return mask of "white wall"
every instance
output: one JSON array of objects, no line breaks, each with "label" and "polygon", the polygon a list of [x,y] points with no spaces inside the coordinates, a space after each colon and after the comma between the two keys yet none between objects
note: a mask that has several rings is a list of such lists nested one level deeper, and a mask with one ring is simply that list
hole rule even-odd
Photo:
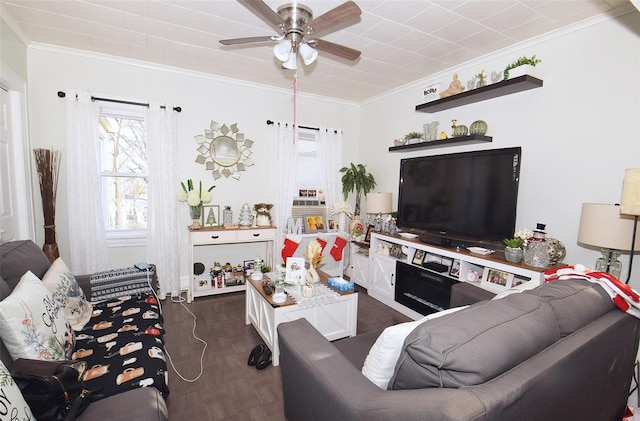
[{"label": "white wall", "polygon": [[[195,181],[202,180],[206,186],[214,185],[212,204],[231,205],[236,221],[242,203],[272,202],[272,196],[267,189],[269,178],[278,162],[269,162],[269,127],[266,123],[267,119],[292,121],[293,117],[292,91],[240,84],[207,76],[127,63],[101,57],[71,54],[67,51],[31,47],[28,52],[29,66],[29,108],[32,148],[47,147],[62,150],[62,163],[58,193],[56,222],[61,256],[69,256],[68,236],[67,195],[73,193],[73,187],[66,183],[66,167],[74,164],[65,160],[65,101],[57,97],[57,91],[85,90],[107,97],[121,97],[142,101],[155,100],[183,107],[178,119],[179,154],[178,159],[180,180],[165,189],[173,197],[179,188],[179,181],[191,178]],[[255,164],[242,174],[240,180],[222,178],[215,181],[203,165],[195,163],[196,154],[194,136],[203,133],[212,120],[228,124],[237,123],[240,130],[255,143],[252,149]],[[323,98],[298,95],[298,123],[302,125],[342,128],[344,132],[344,157],[352,156],[356,152],[359,125],[357,104],[336,101]],[[109,263],[112,268],[145,260],[144,247],[110,248]],[[179,241],[182,253],[181,272],[183,279],[188,273],[187,227],[190,223],[187,206],[176,201],[179,211],[179,218],[184,221],[185,229]],[[41,212],[37,212],[36,226],[42,227]],[[35,197],[36,210],[41,208],[40,197]],[[39,241],[43,241],[43,233],[39,232]]]},{"label": "white wall", "polygon": [[[600,252],[578,245],[576,240],[582,202],[618,203],[620,199],[624,169],[640,167],[640,13],[635,12],[618,19],[602,21],[556,36],[544,38],[437,75],[362,105],[359,158],[376,177],[379,191],[392,191],[397,200],[399,164],[401,158],[475,150],[521,146],[523,151],[516,228],[534,228],[537,222],[546,223],[548,235],[562,241],[567,246],[567,263],[582,263],[592,268]],[[536,67],[545,84],[540,88],[431,114],[414,111],[421,102],[422,87],[441,81],[445,90],[456,72],[464,85],[479,70],[484,68],[489,75],[493,70],[500,70],[521,55],[530,56],[535,54],[544,61]],[[493,143],[425,149],[409,153],[387,152],[394,140],[413,130],[421,131],[424,123],[439,120],[441,129],[451,134],[451,119],[468,126],[475,120],[482,119],[488,123],[488,135],[493,137]],[[634,288],[640,288],[640,258],[634,267]],[[628,253],[624,258],[622,279],[626,279]]]}]

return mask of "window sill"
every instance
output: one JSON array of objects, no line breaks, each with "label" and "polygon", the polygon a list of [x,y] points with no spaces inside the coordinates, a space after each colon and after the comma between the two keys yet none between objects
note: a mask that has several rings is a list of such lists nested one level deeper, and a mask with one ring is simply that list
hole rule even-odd
[{"label": "window sill", "polygon": [[146,246],[147,234],[146,230],[125,230],[121,231],[108,231],[106,235],[107,239],[107,247],[135,247]]}]

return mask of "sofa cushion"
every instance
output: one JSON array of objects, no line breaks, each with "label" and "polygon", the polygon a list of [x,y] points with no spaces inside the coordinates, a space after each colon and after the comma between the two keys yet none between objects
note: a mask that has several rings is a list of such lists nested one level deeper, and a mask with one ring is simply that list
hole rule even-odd
[{"label": "sofa cushion", "polygon": [[71,359],[75,336],[72,328],[66,320],[62,309],[55,300],[52,294],[32,272],[28,271],[22,278],[9,297],[0,302],[0,337],[14,360],[18,358],[48,360]]},{"label": "sofa cushion", "polygon": [[1,398],[0,403],[0,415],[2,415],[2,419],[13,420],[32,420],[34,419],[33,415],[18,386],[13,380],[9,371],[4,364],[0,361],[0,394]]},{"label": "sofa cushion", "polygon": [[150,285],[155,273],[155,266],[151,265],[149,270],[140,270],[135,267],[125,268],[94,273],[90,276],[91,291],[91,295],[90,299],[92,302],[115,298],[122,296],[149,293],[153,292]]},{"label": "sofa cushion", "polygon": [[14,241],[0,244],[0,275],[12,290],[17,285],[21,278],[27,271],[32,271],[40,280],[44,275],[50,266],[50,262],[40,247],[28,239],[19,241]]},{"label": "sofa cushion", "polygon": [[370,350],[365,360],[362,370],[362,374],[382,389],[386,389],[393,374],[399,356],[403,347],[405,339],[416,327],[425,322],[465,308],[466,307],[457,307],[428,315],[418,320],[410,322],[400,323],[386,328],[378,338]]},{"label": "sofa cushion", "polygon": [[66,318],[74,330],[78,331],[82,329],[89,320],[92,312],[92,305],[87,301],[83,292],[75,278],[64,262],[61,258],[57,258],[43,277],[42,282],[53,294],[54,298],[63,309]]},{"label": "sofa cushion", "polygon": [[560,280],[546,284],[543,288],[537,288],[526,293],[537,296],[547,300],[555,312],[561,335],[565,336],[570,334],[597,319],[615,307],[614,303],[602,287],[598,284],[579,279]]},{"label": "sofa cushion", "polygon": [[553,308],[541,298],[528,294],[515,294],[499,300],[480,302],[460,311],[423,323],[409,334],[397,363],[395,372],[389,383],[389,389],[414,389],[430,387],[460,387],[481,384],[514,367],[557,341],[560,335]]}]

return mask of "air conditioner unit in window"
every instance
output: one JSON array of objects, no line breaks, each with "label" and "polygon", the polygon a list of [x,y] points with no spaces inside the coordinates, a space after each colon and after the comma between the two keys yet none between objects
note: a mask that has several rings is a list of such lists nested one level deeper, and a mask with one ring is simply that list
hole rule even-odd
[{"label": "air conditioner unit in window", "polygon": [[[324,199],[296,199],[293,201],[292,214],[292,218],[302,218],[306,215],[317,215],[322,216],[325,223],[327,223],[326,214],[326,203]],[[304,230],[305,224],[303,224],[303,232]]]}]

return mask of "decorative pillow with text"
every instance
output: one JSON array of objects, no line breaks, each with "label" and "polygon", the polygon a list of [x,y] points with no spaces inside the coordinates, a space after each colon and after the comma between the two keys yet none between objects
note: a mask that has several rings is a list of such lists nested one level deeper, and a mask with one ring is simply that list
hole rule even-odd
[{"label": "decorative pillow with text", "polygon": [[9,372],[2,362],[0,360],[0,419],[15,420],[21,421],[26,420],[35,420],[30,409],[21,392],[18,386],[13,380]]},{"label": "decorative pillow with text", "polygon": [[65,317],[75,331],[82,330],[91,317],[92,311],[92,306],[87,300],[83,292],[75,278],[64,262],[61,258],[57,258],[43,277],[42,283],[53,293],[54,298],[64,310]]},{"label": "decorative pillow with text", "polygon": [[46,360],[52,360],[71,359],[75,338],[74,331],[65,318],[63,310],[47,287],[31,271],[24,274],[12,293],[0,302],[0,336],[13,360],[20,358]]}]

